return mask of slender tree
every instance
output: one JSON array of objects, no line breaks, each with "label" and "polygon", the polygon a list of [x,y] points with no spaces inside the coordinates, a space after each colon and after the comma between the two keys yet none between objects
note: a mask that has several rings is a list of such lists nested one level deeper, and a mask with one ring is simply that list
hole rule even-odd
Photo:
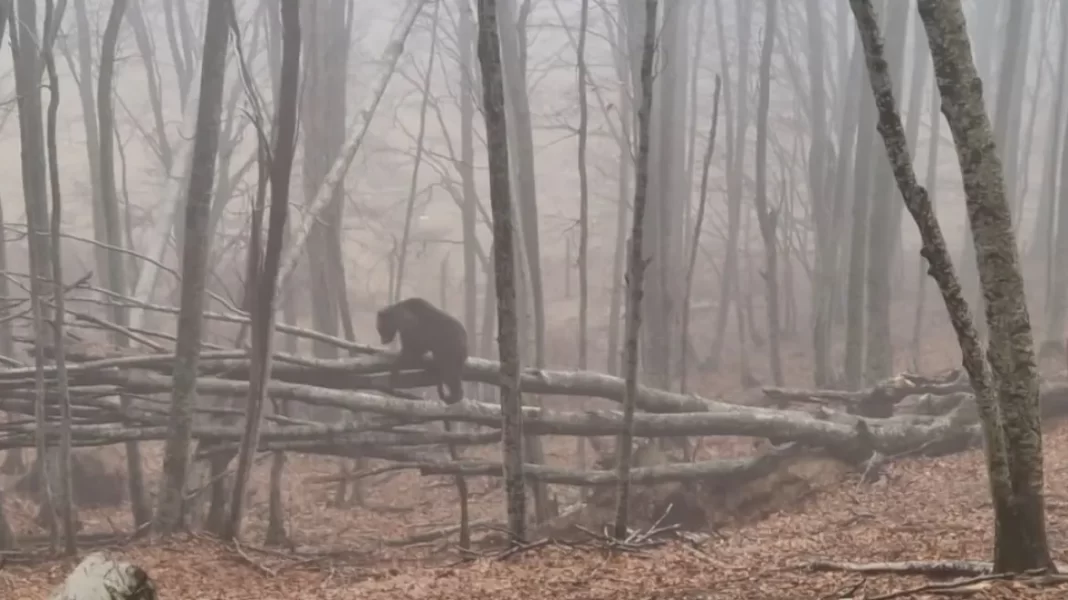
[{"label": "slender tree", "polygon": [[498,322],[498,342],[501,365],[500,380],[500,401],[502,413],[502,449],[509,532],[513,544],[523,543],[526,538],[526,503],[523,473],[523,441],[522,402],[519,384],[520,372],[516,302],[515,264],[507,125],[506,121],[500,40],[498,36],[497,0],[478,0],[478,56],[481,69],[483,92],[483,105],[489,161],[489,178],[493,225],[495,274]]},{"label": "slender tree", "polygon": [[283,243],[286,236],[290,183],[295,147],[301,40],[299,9],[296,3],[281,1],[280,5],[283,51],[275,124],[274,147],[270,155],[270,211],[264,256],[253,281],[257,293],[253,296],[251,313],[252,329],[251,372],[246,419],[230,503],[230,516],[222,533],[225,540],[239,537],[243,516],[245,493],[254,455],[259,444],[260,426],[267,384],[270,378],[276,290]]},{"label": "slender tree", "polygon": [[625,381],[624,396],[624,423],[617,447],[617,501],[613,532],[614,537],[621,540],[627,538],[627,529],[630,486],[630,472],[633,448],[633,422],[638,386],[639,335],[644,272],[648,263],[643,254],[643,227],[649,184],[650,125],[653,101],[653,66],[656,36],[658,0],[646,0],[644,15],[645,29],[639,79],[641,92],[637,120],[638,145],[635,166],[634,212],[629,243],[626,282],[627,290],[624,344],[622,362]]},{"label": "slender tree", "polygon": [[850,0],[866,53],[871,85],[878,107],[880,132],[907,207],[919,226],[924,242],[924,252],[945,301],[962,350],[964,366],[971,380],[982,422],[995,517],[994,571],[1019,572],[1037,568],[1055,570],[1046,539],[1043,487],[1042,440],[1039,424],[1038,387],[1026,299],[998,155],[959,0],[918,0],[918,9],[926,31],[946,119],[953,135],[962,174],[981,287],[987,300],[987,320],[990,336],[986,359],[926,191],[915,180],[906,137],[896,105],[871,0]]},{"label": "slender tree", "polygon": [[181,306],[178,319],[174,381],[163,463],[163,477],[157,502],[154,526],[158,532],[165,535],[175,533],[184,525],[183,500],[189,463],[192,434],[192,416],[197,397],[196,386],[202,331],[207,253],[210,243],[207,232],[218,147],[227,52],[229,43],[229,17],[232,0],[209,0],[206,19],[196,134],[194,142],[185,217],[185,232],[182,260]]},{"label": "slender tree", "polygon": [[[60,485],[58,492],[58,510],[62,524],[64,551],[69,557],[77,553],[76,543],[75,516],[72,496],[71,473],[72,415],[65,355],[65,337],[64,321],[66,317],[64,293],[55,293],[52,325],[54,345],[53,358],[56,370],[56,390],[59,400],[61,422],[58,458],[58,478]],[[52,283],[55,290],[63,290],[62,247],[61,229],[62,217],[62,201],[56,137],[57,120],[60,98],[59,83],[52,48],[46,45],[41,54],[47,70],[50,94],[50,98],[47,110],[46,143],[48,154],[49,182],[52,202],[51,206],[50,235],[52,260]],[[52,0],[46,0],[45,31],[49,30],[56,16]]]},{"label": "slender tree", "polygon": [[[103,223],[103,232],[107,245],[112,248],[121,248],[125,247],[119,212],[119,200],[114,168],[114,136],[110,134],[115,128],[113,104],[113,79],[119,30],[127,5],[127,0],[114,0],[102,38],[101,59],[99,71],[96,112],[99,119],[97,131],[100,144],[96,162],[100,169],[98,178],[99,184],[100,218]],[[140,532],[151,519],[151,509],[145,496],[140,445],[136,442],[126,442],[125,447],[128,476],[128,488],[135,525]],[[112,292],[121,295],[127,293],[126,272],[123,254],[112,249],[105,254],[106,262],[99,267],[106,272],[105,281]],[[129,321],[127,308],[115,302],[111,306],[111,320],[121,327],[126,327]],[[128,346],[128,337],[117,333],[110,338],[117,347]],[[129,398],[123,395],[121,401],[124,407],[129,406]]]},{"label": "slender tree", "polygon": [[[586,49],[589,14],[589,0],[581,0],[580,19],[576,54],[577,66],[577,80],[579,103],[579,115],[577,161],[579,180],[579,226],[578,261],[579,311],[578,353],[578,368],[583,371],[588,367],[589,251],[589,191],[587,161],[587,151],[589,115],[587,84],[588,70],[586,62]],[[586,442],[584,437],[578,437],[577,442],[577,452],[580,470],[586,468]],[[570,263],[565,271],[570,274]]]},{"label": "slender tree", "polygon": [[17,11],[9,14],[11,48],[14,66],[20,138],[22,184],[28,230],[31,308],[35,331],[43,333],[34,342],[35,382],[35,448],[37,454],[34,467],[42,492],[38,520],[48,524],[51,544],[55,545],[58,535],[52,491],[59,489],[54,466],[57,452],[48,446],[45,404],[46,400],[44,330],[51,313],[44,301],[52,275],[46,164],[47,164],[43,126],[40,83],[41,51],[36,42],[36,0],[17,0]]},{"label": "slender tree", "polygon": [[769,338],[770,368],[775,385],[783,385],[780,339],[780,321],[777,229],[780,209],[773,209],[768,206],[767,179],[767,157],[768,115],[770,103],[771,64],[773,47],[777,26],[777,0],[765,0],[765,11],[764,37],[759,68],[759,86],[756,130],[756,192],[754,196],[759,227],[764,244],[766,267],[763,275],[767,289],[766,306]]},{"label": "slender tree", "polygon": [[685,393],[687,388],[689,348],[689,324],[691,308],[691,298],[696,261],[707,203],[708,183],[717,135],[721,86],[721,77],[717,74],[715,78],[715,84],[713,96],[713,110],[710,127],[708,143],[703,157],[701,178],[698,199],[698,207],[693,227],[685,278],[685,289],[682,309],[680,371],[680,392]]}]

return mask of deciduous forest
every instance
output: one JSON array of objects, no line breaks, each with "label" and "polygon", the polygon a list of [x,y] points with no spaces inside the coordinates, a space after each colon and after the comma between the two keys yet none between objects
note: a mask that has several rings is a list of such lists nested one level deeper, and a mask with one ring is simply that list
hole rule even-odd
[{"label": "deciduous forest", "polygon": [[1068,3],[1047,0],[0,0],[0,155],[10,167],[0,183],[0,597],[66,600],[245,599],[726,599],[1057,598],[1066,592],[1068,436]]}]

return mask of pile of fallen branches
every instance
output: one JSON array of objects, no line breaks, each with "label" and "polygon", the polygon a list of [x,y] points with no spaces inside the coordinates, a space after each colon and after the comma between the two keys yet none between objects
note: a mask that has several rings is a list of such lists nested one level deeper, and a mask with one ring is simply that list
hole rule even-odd
[{"label": "pile of fallen branches", "polygon": [[[765,405],[748,405],[640,387],[633,433],[638,437],[746,436],[774,441],[772,450],[758,457],[657,465],[633,470],[632,479],[637,485],[699,479],[748,478],[774,469],[781,457],[798,447],[818,448],[867,469],[886,457],[957,452],[975,445],[980,438],[976,411],[969,383],[957,370],[936,378],[901,374],[860,392],[764,388]],[[335,345],[351,354],[348,358],[324,360],[276,352],[268,396],[295,406],[327,408],[360,416],[321,422],[276,414],[267,415],[259,449],[356,458],[379,458],[428,474],[500,476],[502,468],[498,461],[444,459],[440,447],[495,444],[499,439],[500,406],[469,399],[451,406],[402,391],[436,383],[424,370],[401,371],[393,392],[385,385],[396,354],[292,326],[278,325],[278,332]],[[74,446],[95,446],[164,439],[174,364],[173,344],[147,333],[129,331],[89,312],[71,310],[71,322],[125,336],[142,350],[75,341],[65,348],[73,417],[72,437]],[[232,453],[242,437],[240,399],[247,396],[251,365],[247,351],[208,348],[202,352],[197,389],[201,396],[236,400],[223,406],[199,407],[200,414],[232,418],[200,421],[192,430],[204,453]],[[34,445],[34,367],[24,366],[0,371],[0,410],[9,413],[9,422],[0,425],[0,450]],[[620,410],[556,410],[531,406],[524,408],[524,430],[532,435],[613,436],[621,431],[623,418]],[[623,400],[623,379],[594,372],[524,369],[520,386],[526,393]],[[548,483],[588,486],[614,484],[614,470],[578,470],[542,465],[527,465],[528,477]],[[497,385],[500,365],[490,360],[470,358],[463,373],[465,381]],[[1046,417],[1062,414],[1068,406],[1068,384],[1043,384],[1043,410]],[[206,313],[207,319],[245,325],[249,315],[229,306],[223,313]],[[46,365],[48,417],[59,421],[54,394],[55,367]],[[479,427],[445,432],[431,422],[465,422]],[[137,302],[138,307],[172,314],[176,309]],[[82,279],[72,289],[102,292]]]},{"label": "pile of fallen branches", "polygon": [[[768,389],[765,394],[781,404],[819,404],[815,410],[748,406],[642,387],[634,429],[639,437],[748,436],[823,448],[847,460],[864,461],[874,454],[893,455],[911,452],[941,453],[963,450],[979,438],[976,416],[967,384],[956,379],[934,380],[902,375],[862,393]],[[281,450],[346,457],[360,456],[398,461],[429,474],[499,475],[500,463],[486,461],[449,462],[425,451],[441,444],[476,445],[495,443],[499,438],[500,407],[468,399],[451,407],[435,401],[402,398],[380,391],[394,356],[381,351],[352,358],[320,361],[278,353],[268,391],[271,398],[366,415],[361,419],[344,419],[328,424],[276,415],[268,415],[259,450]],[[165,439],[167,411],[165,397],[172,387],[173,353],[96,357],[72,347],[68,369],[74,420],[72,435],[76,447]],[[620,433],[623,413],[616,410],[555,410],[526,406],[524,414],[526,432],[537,435],[604,436]],[[27,417],[0,425],[0,449],[32,446],[34,438],[33,409],[33,367],[0,371],[0,410]],[[623,380],[594,372],[527,370],[521,376],[522,390],[530,393],[622,399]],[[240,398],[247,395],[250,363],[244,351],[205,351],[197,386],[200,395]],[[755,459],[696,462],[638,469],[632,476],[637,484],[709,477],[728,477],[759,469],[775,459],[775,452]],[[551,483],[582,485],[611,484],[615,476],[610,472],[584,472],[531,464],[529,477]],[[196,439],[212,441],[212,452],[233,451],[241,437],[241,426],[197,425],[192,433]],[[488,360],[470,359],[463,375],[469,381],[496,384],[498,364]],[[1068,385],[1044,385],[1043,403],[1046,414],[1063,413]],[[899,409],[888,417],[868,417],[854,410],[877,397]],[[489,430],[445,432],[420,426],[433,421],[469,422]],[[424,371],[401,372],[399,388],[425,386],[433,383]],[[133,400],[125,409],[119,402],[120,394]],[[46,379],[54,380],[54,368],[47,367]]]}]

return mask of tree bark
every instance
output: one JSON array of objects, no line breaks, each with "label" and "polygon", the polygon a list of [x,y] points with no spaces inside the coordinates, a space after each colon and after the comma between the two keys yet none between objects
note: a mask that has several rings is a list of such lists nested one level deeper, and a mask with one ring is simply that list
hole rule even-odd
[{"label": "tree bark", "polygon": [[[59,397],[60,417],[60,435],[58,455],[58,511],[62,524],[64,551],[68,556],[76,556],[76,516],[74,511],[71,480],[71,401],[64,353],[65,337],[64,321],[66,317],[64,293],[60,292],[55,295],[52,327],[56,373],[56,393]],[[57,118],[60,98],[59,83],[51,47],[44,47],[42,58],[46,65],[50,90],[50,97],[47,113],[46,143],[48,152],[49,183],[52,197],[50,231],[52,262],[52,285],[55,290],[63,290],[62,249],[61,235],[62,203],[56,136]],[[55,16],[52,0],[46,1],[45,30],[49,30]],[[44,332],[39,330],[36,335],[41,336]]]},{"label": "tree bark", "polygon": [[[43,332],[51,314],[44,300],[50,286],[46,284],[52,277],[46,169],[46,159],[41,100],[40,81],[41,59],[36,41],[36,0],[18,0],[16,12],[11,13],[10,35],[15,77],[20,136],[22,184],[28,231],[31,307],[35,332]],[[48,482],[37,519],[48,524],[51,541],[55,545],[57,532],[52,495],[48,490],[61,488],[55,478],[56,474],[48,463],[55,463],[55,450],[48,447],[45,412],[46,392],[43,370],[45,361],[43,335],[34,341],[35,383],[36,406],[34,419],[37,424],[35,468],[42,481]]]},{"label": "tree bark", "polygon": [[500,392],[502,447],[509,533],[513,545],[526,543],[526,504],[523,469],[523,417],[519,378],[520,372],[516,302],[515,267],[509,157],[503,76],[501,64],[501,44],[498,35],[497,0],[478,0],[478,56],[482,74],[483,104],[489,161],[490,189],[493,222],[495,275],[498,323],[498,344],[501,361]]},{"label": "tree bark", "polygon": [[[956,308],[950,307],[977,398],[986,433],[988,465],[995,511],[995,572],[1019,572],[1035,568],[1055,569],[1048,547],[1044,515],[1042,448],[1037,379],[1026,299],[1001,169],[959,0],[918,0],[918,11],[926,29],[945,116],[952,131],[962,173],[981,286],[986,299],[990,344],[987,353],[991,373],[987,376],[973,326],[947,260],[941,270],[949,275],[947,283],[940,282],[948,306],[951,295]],[[893,95],[870,2],[863,0],[851,0],[868,56],[873,89],[879,101],[881,130],[910,210],[919,223],[921,212],[912,205],[925,205],[927,220],[935,221],[924,191],[916,184],[901,123],[894,106]],[[924,232],[927,239],[942,241],[939,230]]]},{"label": "tree bark", "polygon": [[[118,195],[114,171],[114,137],[111,133],[115,127],[112,101],[115,58],[119,28],[126,10],[127,0],[115,0],[103,35],[98,83],[97,110],[99,121],[98,135],[100,143],[98,156],[99,176],[100,215],[103,222],[105,239],[109,247],[121,249],[125,247],[118,207]],[[133,442],[125,445],[128,475],[128,484],[134,523],[139,528],[151,521],[151,510],[145,495],[140,446]],[[106,270],[107,276],[105,280],[113,293],[123,295],[127,293],[126,274],[123,254],[115,250],[106,252],[106,263],[98,267]],[[128,313],[125,307],[117,304],[112,307],[111,318],[115,324],[125,328],[128,324]],[[128,337],[116,334],[112,336],[112,341],[121,347],[127,345]],[[124,399],[124,405],[128,406],[128,399]]]},{"label": "tree bark", "polygon": [[282,247],[286,236],[290,183],[295,147],[301,40],[299,9],[296,3],[281,1],[280,5],[283,45],[281,72],[276,108],[274,147],[271,153],[270,176],[270,211],[265,252],[254,280],[256,291],[252,304],[252,372],[247,400],[246,419],[230,503],[230,514],[223,532],[223,539],[237,539],[240,534],[244,508],[245,494],[254,456],[259,443],[261,419],[267,384],[270,378],[276,290]]},{"label": "tree bark", "polygon": [[206,239],[218,146],[229,34],[229,16],[232,9],[231,0],[210,0],[207,13],[204,41],[196,135],[194,139],[185,217],[185,242],[182,259],[181,307],[178,319],[174,387],[172,395],[167,441],[164,449],[163,472],[154,523],[156,531],[165,535],[176,533],[184,526],[184,497],[190,454],[193,409],[197,404],[196,382],[197,378],[203,317],[207,251],[211,240]]},{"label": "tree bark", "polygon": [[767,290],[766,307],[769,341],[769,358],[772,377],[776,385],[782,385],[783,379],[780,340],[780,321],[777,229],[780,209],[772,209],[768,206],[767,191],[767,153],[768,115],[770,103],[771,62],[776,28],[777,0],[766,0],[765,5],[766,18],[764,26],[765,32],[759,70],[759,85],[757,114],[756,167],[756,188],[755,197],[756,213],[763,242],[766,265],[763,274]]},{"label": "tree bark", "polygon": [[643,254],[644,221],[649,185],[651,126],[653,99],[653,66],[657,25],[658,0],[646,0],[644,18],[645,29],[639,79],[641,91],[637,122],[638,145],[635,166],[634,214],[628,248],[627,291],[624,346],[622,362],[625,382],[623,402],[624,407],[623,428],[617,446],[617,500],[613,534],[617,540],[627,539],[628,510],[630,499],[630,472],[633,449],[633,425],[638,383],[639,334],[640,330],[644,272],[648,263]]}]

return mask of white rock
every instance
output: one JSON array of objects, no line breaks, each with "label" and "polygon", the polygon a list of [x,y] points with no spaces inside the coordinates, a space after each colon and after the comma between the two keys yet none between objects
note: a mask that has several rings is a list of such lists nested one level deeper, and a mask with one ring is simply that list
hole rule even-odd
[{"label": "white rock", "polygon": [[117,561],[100,552],[88,555],[49,596],[49,600],[156,600],[156,593],[153,585],[144,570],[130,563]]}]

